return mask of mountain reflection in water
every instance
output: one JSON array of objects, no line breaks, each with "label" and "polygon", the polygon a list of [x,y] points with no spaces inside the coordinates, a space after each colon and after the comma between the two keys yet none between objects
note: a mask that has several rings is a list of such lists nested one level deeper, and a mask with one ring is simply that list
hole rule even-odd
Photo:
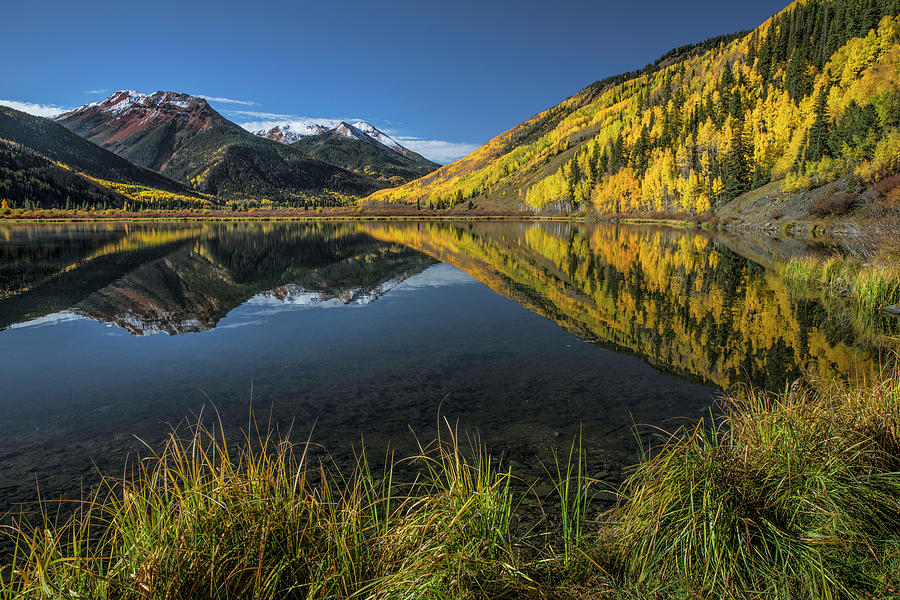
[{"label": "mountain reflection in water", "polygon": [[791,239],[731,237],[657,227],[505,222],[463,223],[439,222],[207,223],[0,226],[0,406],[5,419],[0,444],[0,509],[35,498],[35,480],[45,494],[71,494],[96,479],[95,468],[120,473],[123,461],[164,436],[169,428],[212,403],[231,434],[247,424],[248,404],[302,440],[310,433],[339,462],[352,463],[354,450],[362,441],[379,452],[389,446],[404,455],[417,449],[409,429],[430,440],[439,415],[478,435],[525,479],[543,474],[535,456],[546,462],[580,433],[591,452],[591,470],[614,485],[638,455],[632,430],[637,423],[641,436],[707,415],[717,390],[747,381],[777,390],[802,373],[849,375],[875,370],[879,361],[878,336],[896,333],[897,322],[877,319],[859,323],[837,307],[792,297],[779,276],[779,264],[810,249]]}]

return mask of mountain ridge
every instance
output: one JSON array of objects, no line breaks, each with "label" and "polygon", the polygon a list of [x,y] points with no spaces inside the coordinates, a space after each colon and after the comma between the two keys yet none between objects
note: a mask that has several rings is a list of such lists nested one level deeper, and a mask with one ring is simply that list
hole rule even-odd
[{"label": "mountain ridge", "polygon": [[265,136],[253,134],[215,111],[205,99],[177,92],[157,91],[151,95],[123,89],[100,101],[88,104],[58,116],[55,120],[73,132],[141,166],[152,169],[193,189],[231,201],[262,199],[291,206],[344,204],[349,200],[367,195],[377,189],[411,180],[429,171],[432,163],[405,156],[371,138],[363,140],[385,154],[400,154],[403,160],[395,161],[376,156],[359,157],[373,152],[351,152],[353,160],[345,160],[346,151],[315,151],[307,145],[284,144],[269,138],[285,137],[287,131],[283,128]]}]

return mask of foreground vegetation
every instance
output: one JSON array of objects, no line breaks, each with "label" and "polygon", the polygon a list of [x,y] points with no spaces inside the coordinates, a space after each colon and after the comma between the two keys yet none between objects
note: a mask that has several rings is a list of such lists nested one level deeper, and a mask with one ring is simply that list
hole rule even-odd
[{"label": "foreground vegetation", "polygon": [[900,241],[891,227],[885,227],[878,235],[862,237],[867,246],[861,250],[852,248],[842,254],[823,257],[809,256],[791,259],[783,268],[783,275],[787,288],[793,296],[817,299],[827,306],[837,307],[850,314],[852,320],[859,322],[871,322],[890,310],[894,317],[900,316],[897,307],[900,303]]},{"label": "foreground vegetation", "polygon": [[855,307],[867,312],[876,312],[885,306],[900,304],[900,268],[897,264],[889,265],[866,265],[857,260],[838,257],[831,257],[823,260],[812,257],[806,257],[791,260],[785,267],[784,274],[789,286],[799,292],[811,289],[816,289],[831,297],[848,297]]},{"label": "foreground vegetation", "polygon": [[[549,521],[532,528],[517,524],[514,476],[476,442],[466,445],[453,434],[405,462],[386,459],[387,467],[374,473],[364,452],[349,473],[312,459],[309,446],[258,434],[236,451],[214,430],[197,426],[186,436],[173,435],[159,453],[139,463],[125,480],[108,480],[102,489],[78,503],[75,517],[61,525],[46,516],[36,525],[23,520],[9,532],[16,544],[11,563],[0,569],[0,598],[421,598],[584,597],[831,598],[886,597],[894,593],[900,572],[900,372],[896,369],[854,386],[837,383],[795,384],[779,396],[747,391],[724,401],[724,416],[714,428],[707,423],[679,431],[647,455],[622,488],[620,504],[596,517],[590,505],[592,483],[578,447],[548,470],[560,498],[551,536],[538,535]],[[396,482],[394,474],[411,469],[420,474],[409,483]]]}]

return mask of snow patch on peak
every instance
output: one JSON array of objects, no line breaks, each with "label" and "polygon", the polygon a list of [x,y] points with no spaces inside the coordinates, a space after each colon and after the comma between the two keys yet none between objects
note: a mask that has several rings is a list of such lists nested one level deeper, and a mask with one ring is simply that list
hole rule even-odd
[{"label": "snow patch on peak", "polygon": [[112,115],[119,115],[134,109],[150,110],[163,108],[172,109],[179,111],[188,109],[194,100],[192,96],[183,93],[158,91],[152,94],[146,94],[131,90],[119,90],[103,100],[87,104],[62,116],[78,113],[90,109],[96,109]]},{"label": "snow patch on peak", "polygon": [[99,101],[87,104],[70,112],[76,112],[90,108],[98,108],[105,112],[110,112],[117,113],[145,100],[148,96],[133,90],[121,90],[112,94],[108,97]]},{"label": "snow patch on peak", "polygon": [[366,134],[354,126],[342,121],[339,125],[332,130],[333,134],[338,136],[361,141],[369,141],[365,138],[369,137]]},{"label": "snow patch on peak", "polygon": [[251,132],[255,135],[286,144],[293,143],[304,137],[321,134],[328,131],[328,127],[315,123],[296,122],[276,125],[269,129],[260,129]]},{"label": "snow patch on peak", "polygon": [[359,121],[353,125],[356,128],[380,143],[397,152],[403,154],[409,153],[409,150],[404,147],[389,136],[372,125],[364,121]]}]

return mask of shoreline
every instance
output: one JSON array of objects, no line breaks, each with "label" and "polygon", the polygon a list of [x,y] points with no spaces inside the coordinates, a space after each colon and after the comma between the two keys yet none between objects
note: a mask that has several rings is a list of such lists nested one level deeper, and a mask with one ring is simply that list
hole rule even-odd
[{"label": "shoreline", "polygon": [[274,214],[236,215],[223,211],[219,214],[161,214],[157,215],[135,214],[100,215],[94,214],[62,217],[56,216],[0,216],[0,224],[27,223],[112,223],[197,222],[304,222],[349,221],[466,222],[516,222],[598,223],[663,226],[691,230],[718,231],[736,234],[747,233],[779,234],[796,239],[812,239],[822,236],[860,236],[868,229],[883,226],[879,223],[860,223],[853,219],[847,219],[836,221],[810,220],[794,220],[775,223],[761,221],[737,220],[720,221],[714,216],[703,218],[680,217],[624,216],[576,216],[529,214],[492,214],[476,215],[465,213],[412,215],[408,214],[341,212],[311,215],[287,212]]},{"label": "shoreline", "polygon": [[[515,471],[481,444],[463,452],[453,428],[417,456],[390,460],[381,471],[372,470],[364,448],[349,473],[305,463],[307,444],[289,444],[265,431],[244,439],[229,461],[231,444],[198,423],[183,438],[172,434],[160,453],[129,476],[104,479],[110,493],[91,493],[80,501],[72,521],[56,522],[46,514],[35,522],[20,521],[8,531],[18,548],[12,562],[0,565],[0,598],[17,598],[39,588],[74,597],[193,597],[211,585],[233,597],[278,598],[293,592],[341,597],[376,592],[382,597],[425,595],[432,590],[444,597],[472,597],[489,589],[491,597],[572,598],[756,597],[734,591],[751,588],[771,598],[788,589],[793,597],[820,597],[822,580],[843,596],[891,597],[900,553],[898,449],[900,445],[900,371],[887,365],[880,377],[852,382],[797,382],[782,394],[771,395],[751,389],[725,400],[718,427],[702,422],[678,428],[644,456],[617,492],[618,503],[598,513],[593,502],[597,481],[587,467],[584,448],[578,440],[548,475],[560,518],[544,518],[524,533],[518,526],[522,502],[510,486]],[[396,468],[413,460],[422,476],[403,482]],[[838,442],[823,449],[822,436]]]}]

